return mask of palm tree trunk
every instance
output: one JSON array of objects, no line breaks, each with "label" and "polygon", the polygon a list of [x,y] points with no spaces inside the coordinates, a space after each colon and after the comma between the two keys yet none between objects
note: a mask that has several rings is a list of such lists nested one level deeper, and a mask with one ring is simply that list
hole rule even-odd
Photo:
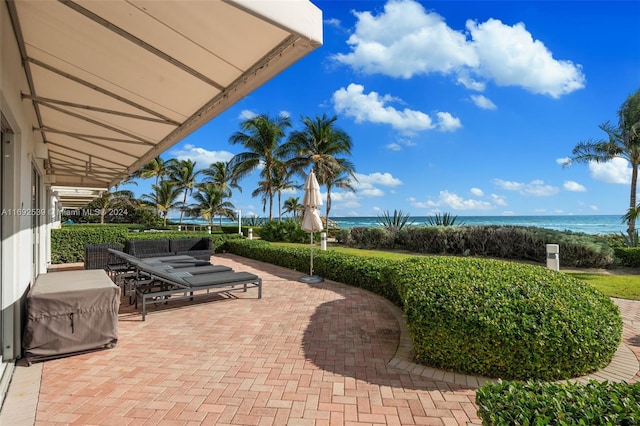
[{"label": "palm tree trunk", "polygon": [[281,215],[282,217],[281,208],[281,193],[282,192],[278,191],[278,208],[279,222],[281,222]]},{"label": "palm tree trunk", "polygon": [[185,189],[184,197],[183,201],[183,205],[181,209],[180,219],[179,224],[182,225],[184,211],[184,207],[186,204],[187,194],[187,190]]},{"label": "palm tree trunk", "polygon": [[[630,193],[630,209],[636,208],[636,198],[637,184],[638,168],[638,164],[633,164],[632,167],[631,188]],[[628,223],[628,231],[629,237],[635,236],[636,228],[635,223],[636,221],[635,217],[630,217]]]},{"label": "palm tree trunk", "polygon": [[331,207],[331,194],[330,196],[331,186],[329,185],[327,185],[327,196],[326,215],[326,225],[324,226],[328,227],[329,221],[329,214]]}]

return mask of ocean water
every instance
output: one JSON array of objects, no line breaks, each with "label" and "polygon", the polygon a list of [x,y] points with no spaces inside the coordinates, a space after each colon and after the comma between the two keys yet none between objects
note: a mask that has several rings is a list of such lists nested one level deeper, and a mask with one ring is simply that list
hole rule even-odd
[{"label": "ocean water", "polygon": [[[563,231],[569,231],[590,234],[617,234],[621,232],[626,232],[627,226],[618,215],[561,215],[555,216],[546,215],[542,216],[458,216],[456,223],[472,226],[477,225],[501,225],[524,226],[532,226]],[[337,217],[331,219],[339,224],[340,229],[360,226],[379,226],[379,217]],[[417,216],[409,219],[416,225],[423,225],[428,224],[428,216]]]},{"label": "ocean water", "polygon": [[[569,231],[590,234],[618,234],[626,231],[627,225],[621,221],[621,216],[615,215],[545,215],[541,216],[458,216],[457,222],[468,226],[479,225],[499,225],[532,226],[563,231]],[[332,221],[336,222],[340,228],[365,227],[381,226],[379,217],[331,217]],[[428,216],[416,216],[410,218],[414,225],[424,225],[428,223]],[[206,220],[189,220],[188,223],[199,224],[206,224]],[[222,223],[228,225],[237,223],[224,218]],[[218,224],[217,218],[214,224]]]}]

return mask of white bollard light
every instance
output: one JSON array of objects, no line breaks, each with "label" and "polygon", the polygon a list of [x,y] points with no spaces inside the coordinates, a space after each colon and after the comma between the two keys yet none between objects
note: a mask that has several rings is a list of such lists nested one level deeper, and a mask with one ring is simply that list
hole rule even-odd
[{"label": "white bollard light", "polygon": [[322,232],[321,235],[321,250],[326,251],[327,247],[327,234],[326,232]]},{"label": "white bollard light", "polygon": [[180,232],[182,227],[180,226],[182,225],[178,225],[178,232]]},{"label": "white bollard light", "polygon": [[211,226],[208,226],[207,229],[208,234],[211,234],[212,230]]},{"label": "white bollard light", "polygon": [[253,238],[253,232],[252,228],[249,228],[248,231],[248,236],[249,240],[252,240]]},{"label": "white bollard light", "polygon": [[559,248],[558,244],[546,244],[547,262],[547,267],[555,271],[560,271]]}]

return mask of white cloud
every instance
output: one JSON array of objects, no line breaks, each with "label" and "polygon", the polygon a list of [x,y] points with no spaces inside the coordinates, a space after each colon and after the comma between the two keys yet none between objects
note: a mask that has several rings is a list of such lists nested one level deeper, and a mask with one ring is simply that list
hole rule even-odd
[{"label": "white cloud", "polygon": [[438,121],[437,125],[433,123],[432,118],[427,114],[423,112],[406,108],[399,110],[389,105],[389,102],[402,102],[389,94],[381,95],[374,91],[364,94],[364,86],[351,83],[347,88],[343,87],[334,92],[332,99],[336,112],[354,118],[357,123],[366,122],[378,123],[391,125],[395,129],[407,133],[432,129],[436,127],[442,130],[454,130],[461,127],[460,120],[445,112],[437,112]]},{"label": "white cloud", "polygon": [[470,97],[473,103],[477,106],[482,109],[490,110],[494,110],[498,107],[488,98],[483,95],[471,95]]},{"label": "white cloud", "polygon": [[471,188],[470,191],[471,194],[475,196],[480,197],[484,196],[484,192],[481,189],[477,188]]},{"label": "white cloud", "polygon": [[198,169],[209,167],[213,163],[220,161],[224,162],[228,161],[235,155],[227,151],[211,151],[197,147],[191,144],[185,144],[182,149],[174,149],[169,152],[175,158],[179,160],[191,159],[197,163],[196,165]]},{"label": "white cloud", "polygon": [[535,180],[528,183],[509,181],[505,181],[501,179],[494,179],[493,181],[495,185],[504,190],[514,191],[527,196],[549,196],[557,194],[559,192],[559,188],[549,185],[544,184],[543,180]]},{"label": "white cloud", "polygon": [[390,187],[394,187],[402,185],[404,183],[399,179],[394,177],[389,173],[384,173],[376,172],[367,175],[356,173],[357,182],[353,183],[355,188],[360,189],[371,187],[374,185],[380,185]]},{"label": "white cloud", "polygon": [[436,114],[438,118],[438,129],[442,131],[454,131],[462,127],[462,125],[459,118],[453,117],[450,113],[446,112],[437,112]]},{"label": "white cloud", "polygon": [[384,146],[388,149],[392,151],[401,151],[402,149],[401,145],[400,145],[397,143],[391,143]]},{"label": "white cloud", "polygon": [[502,213],[503,216],[511,216],[515,215],[515,212],[508,210],[504,211]]},{"label": "white cloud", "polygon": [[586,191],[586,187],[574,181],[565,181],[563,185],[563,188],[568,191],[575,192],[584,192]]},{"label": "white cloud", "polygon": [[422,202],[419,201],[414,198],[409,199],[411,206],[417,208],[428,208],[441,207],[450,208],[456,210],[489,210],[495,208],[495,206],[489,202],[475,199],[466,199],[454,193],[444,190],[442,191],[440,191],[438,199],[434,200],[430,199],[426,201]]},{"label": "white cloud", "polygon": [[248,120],[253,118],[257,116],[258,114],[250,110],[242,110],[240,113],[238,118],[241,120]]},{"label": "white cloud", "polygon": [[557,158],[556,161],[557,164],[563,166],[567,166],[571,165],[572,161],[571,158],[567,157],[563,157],[561,158]]},{"label": "white cloud", "polygon": [[600,163],[592,162],[589,163],[589,168],[591,176],[596,180],[608,183],[625,184],[630,184],[632,171],[628,161],[622,158],[616,157],[609,161]]},{"label": "white cloud", "polygon": [[500,86],[519,86],[533,93],[545,94],[556,98],[584,87],[585,79],[580,66],[566,60],[557,60],[542,41],[534,39],[522,23],[507,25],[496,19],[490,19],[481,23],[470,20],[466,21],[466,31],[450,28],[439,14],[425,10],[423,6],[413,0],[391,0],[386,3],[382,12],[376,14],[369,12],[354,12],[357,19],[354,31],[347,41],[351,51],[334,55],[335,60],[366,74],[380,74],[407,79],[417,75],[436,73],[455,76],[457,82],[472,90],[484,90],[486,81],[491,81]]},{"label": "white cloud", "polygon": [[394,177],[389,173],[382,173],[377,172],[366,175],[355,173],[355,176],[358,182],[353,182],[352,185],[356,190],[358,195],[369,197],[377,197],[384,196],[385,192],[378,188],[377,186],[395,187],[404,184],[401,180]]},{"label": "white cloud", "polygon": [[512,26],[506,25],[496,19],[490,19],[481,24],[468,20],[466,26],[473,40],[472,44],[479,57],[479,66],[475,69],[476,73],[494,81],[498,86],[520,86],[533,93],[549,95],[556,98],[584,87],[585,79],[580,65],[574,65],[571,61],[554,59],[552,54],[540,40],[534,40],[532,36],[526,29],[524,23],[518,23]]},{"label": "white cloud", "polygon": [[491,194],[491,198],[494,204],[498,206],[507,206],[506,197],[495,194]]},{"label": "white cloud", "polygon": [[593,211],[597,211],[599,210],[598,206],[594,205],[589,205],[589,208]]},{"label": "white cloud", "polygon": [[279,116],[285,118],[289,118],[291,117],[291,113],[289,111],[283,110],[279,112]]},{"label": "white cloud", "polygon": [[337,28],[340,28],[341,26],[341,22],[339,19],[335,18],[328,18],[330,19],[325,19],[324,22],[326,25],[333,26]]}]

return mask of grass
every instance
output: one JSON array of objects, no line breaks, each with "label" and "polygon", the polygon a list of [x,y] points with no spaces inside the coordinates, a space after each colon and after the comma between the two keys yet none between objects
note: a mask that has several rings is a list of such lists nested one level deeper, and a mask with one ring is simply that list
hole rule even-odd
[{"label": "grass", "polygon": [[582,281],[589,283],[601,292],[609,297],[613,297],[632,300],[640,300],[640,275],[609,275],[593,274],[577,272],[572,272],[568,274]]},{"label": "grass", "polygon": [[[579,272],[566,272],[570,275],[593,286],[607,296],[631,300],[640,300],[640,275],[611,275],[595,274]],[[402,252],[393,252],[381,250],[368,250],[338,246],[329,246],[330,250],[351,255],[373,257],[378,257],[393,260],[398,260],[419,255],[417,254]],[[287,247],[297,247],[308,248],[310,244],[280,243],[273,243],[271,244]],[[315,245],[316,250],[320,245]]]}]

